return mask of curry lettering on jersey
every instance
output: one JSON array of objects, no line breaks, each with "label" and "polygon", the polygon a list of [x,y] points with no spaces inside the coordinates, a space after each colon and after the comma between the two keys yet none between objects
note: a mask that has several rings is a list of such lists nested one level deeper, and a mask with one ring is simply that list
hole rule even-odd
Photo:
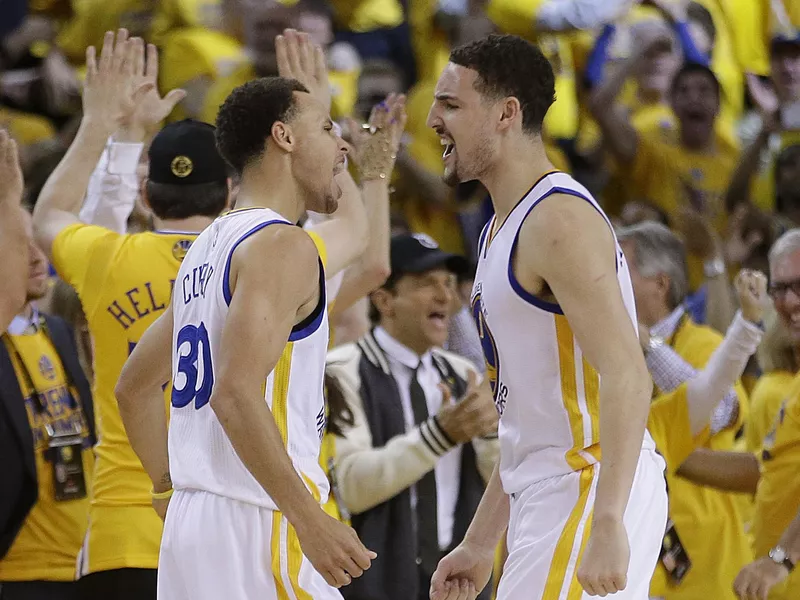
[{"label": "curry lettering on jersey", "polygon": [[152,282],[147,282],[142,286],[137,286],[125,292],[123,298],[117,298],[109,304],[106,310],[114,317],[124,330],[128,329],[140,319],[152,313],[163,311],[169,303],[174,286],[175,280],[170,278],[170,298],[162,299],[156,299],[152,287]]},{"label": "curry lettering on jersey", "polygon": [[193,268],[191,274],[187,273],[182,279],[182,287],[184,304],[188,304],[193,299],[201,297],[205,299],[207,287],[211,280],[214,273],[214,267],[209,263],[203,263],[202,265]]}]

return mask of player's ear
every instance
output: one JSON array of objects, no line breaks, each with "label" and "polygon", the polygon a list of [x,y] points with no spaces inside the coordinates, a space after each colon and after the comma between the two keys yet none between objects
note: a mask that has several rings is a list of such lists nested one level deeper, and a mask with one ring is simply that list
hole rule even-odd
[{"label": "player's ear", "polygon": [[277,120],[272,126],[271,131],[271,139],[275,144],[286,152],[290,152],[293,150],[295,142],[295,137],[290,125]]},{"label": "player's ear", "polygon": [[500,130],[504,130],[510,128],[517,120],[521,121],[522,115],[522,110],[519,101],[516,97],[511,96],[504,99],[501,105],[501,113],[499,123]]},{"label": "player's ear", "polygon": [[146,179],[141,180],[140,185],[140,192],[142,203],[149,211],[153,210],[151,205],[147,191],[147,184],[150,179]]}]

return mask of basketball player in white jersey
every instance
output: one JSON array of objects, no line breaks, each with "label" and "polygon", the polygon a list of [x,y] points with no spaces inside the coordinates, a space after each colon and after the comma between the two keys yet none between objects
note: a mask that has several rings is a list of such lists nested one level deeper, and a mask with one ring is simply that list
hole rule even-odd
[{"label": "basketball player in white jersey", "polygon": [[[353,530],[325,514],[321,507],[328,494],[328,481],[319,464],[320,442],[326,421],[322,390],[328,335],[323,246],[295,224],[307,209],[327,214],[335,211],[341,191],[334,177],[343,170],[347,147],[333,129],[326,105],[327,75],[321,50],[310,45],[307,36],[292,35],[286,46],[298,73],[316,74],[304,82],[282,78],[256,79],[236,89],[221,107],[217,122],[217,141],[221,154],[242,177],[236,210],[217,219],[198,237],[184,259],[175,283],[171,308],[147,332],[126,365],[116,392],[121,404],[141,406],[148,419],[127,417],[126,425],[137,452],[154,482],[154,499],[169,501],[159,562],[158,597],[163,600],[340,599],[337,588],[359,576],[375,556],[363,546]],[[173,386],[167,451],[163,413],[153,399],[170,373],[166,357],[171,359]],[[151,431],[148,444],[134,443]]]},{"label": "basketball player in white jersey", "polygon": [[667,506],[663,464],[645,427],[653,388],[637,338],[634,298],[628,270],[609,221],[591,195],[570,176],[555,171],[546,156],[541,137],[542,121],[555,96],[553,69],[539,49],[518,37],[494,35],[454,50],[438,82],[427,123],[441,136],[446,181],[453,183],[477,179],[489,190],[496,214],[482,234],[472,302],[488,366],[488,378],[500,414],[501,459],[463,543],[441,561],[432,581],[431,598],[471,598],[487,584],[497,543],[508,528],[508,556],[498,590],[497,600],[573,600],[595,595],[634,600],[646,600],[665,529]]}]

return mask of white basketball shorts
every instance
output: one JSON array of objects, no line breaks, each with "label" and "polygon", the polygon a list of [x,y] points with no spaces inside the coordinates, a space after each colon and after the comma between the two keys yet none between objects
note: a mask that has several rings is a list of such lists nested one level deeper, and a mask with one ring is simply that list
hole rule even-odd
[{"label": "white basketball shorts", "polygon": [[328,585],[302,553],[296,533],[281,513],[202,491],[176,490],[170,502],[162,538],[158,570],[158,600],[342,600],[341,594],[336,589]]},{"label": "white basketball shorts", "polygon": [[[596,486],[601,466],[596,464],[581,471],[537,482],[512,497],[508,535],[508,556],[499,585],[497,600],[585,600],[590,598],[578,583],[576,574],[580,558],[587,542],[595,500]],[[617,600],[648,600],[650,581],[659,556],[667,519],[667,498],[663,459],[654,451],[644,450],[640,458],[624,518],[631,550],[626,589],[608,597]]]}]

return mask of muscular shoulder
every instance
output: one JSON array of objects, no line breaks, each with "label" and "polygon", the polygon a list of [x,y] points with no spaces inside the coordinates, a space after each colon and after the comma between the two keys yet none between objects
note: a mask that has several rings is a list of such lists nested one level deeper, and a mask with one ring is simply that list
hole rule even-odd
[{"label": "muscular shoulder", "polygon": [[526,260],[538,265],[563,264],[593,256],[601,252],[610,252],[613,245],[613,237],[610,227],[599,211],[588,200],[572,195],[559,193],[548,197],[533,209],[520,227],[519,245],[526,250]]},{"label": "muscular shoulder", "polygon": [[316,245],[310,236],[300,228],[290,224],[277,224],[264,228],[245,240],[235,251],[233,260],[241,265],[249,263],[266,267],[279,265],[300,272],[304,268],[316,265],[319,256]]}]

